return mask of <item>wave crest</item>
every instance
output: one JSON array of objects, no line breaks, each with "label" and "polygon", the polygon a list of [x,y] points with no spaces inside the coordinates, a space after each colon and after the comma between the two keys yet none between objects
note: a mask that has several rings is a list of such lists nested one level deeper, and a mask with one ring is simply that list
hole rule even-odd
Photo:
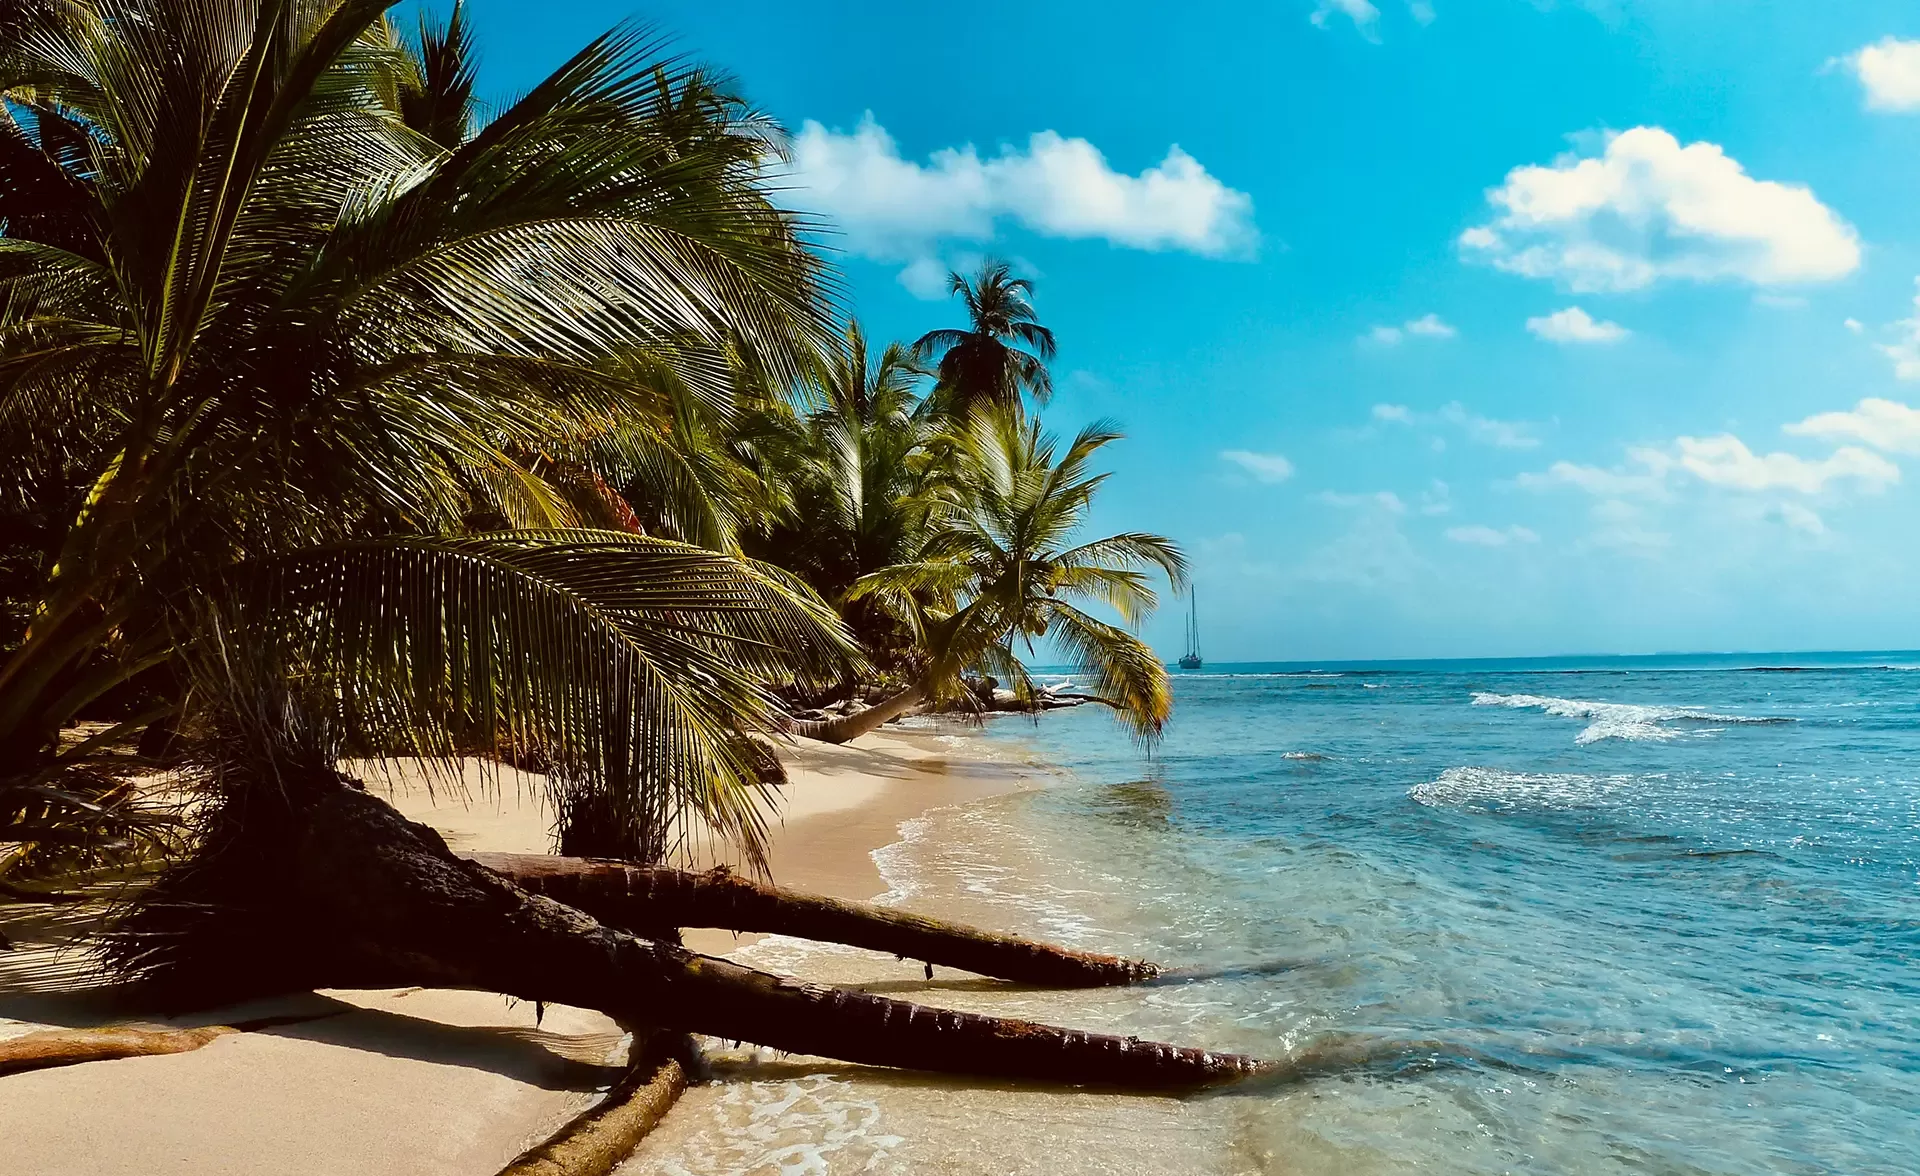
[{"label": "wave crest", "polygon": [[1588,744],[1611,738],[1632,741],[1667,741],[1689,735],[1709,735],[1713,731],[1692,731],[1670,725],[1678,723],[1725,725],[1768,725],[1795,722],[1794,718],[1732,715],[1687,707],[1632,704],[1526,695],[1475,692],[1472,697],[1473,705],[1540,710],[1555,717],[1588,719],[1589,725],[1575,738],[1577,744]]}]

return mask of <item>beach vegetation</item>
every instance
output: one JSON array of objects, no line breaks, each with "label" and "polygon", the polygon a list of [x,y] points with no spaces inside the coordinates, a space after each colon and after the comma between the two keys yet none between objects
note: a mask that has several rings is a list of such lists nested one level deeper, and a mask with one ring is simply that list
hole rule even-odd
[{"label": "beach vegetation", "polygon": [[909,685],[862,722],[957,696],[964,673],[986,669],[1033,693],[1017,651],[1054,640],[1143,736],[1157,733],[1169,710],[1165,673],[1137,637],[1078,608],[1089,600],[1134,623],[1154,604],[1149,569],[1181,582],[1185,565],[1166,539],[1132,534],[1072,542],[1102,478],[1089,461],[1118,434],[1095,425],[1061,449],[1022,403],[1045,401],[1054,342],[1007,266],[953,279],[970,325],[871,355],[804,220],[776,200],[785,135],[722,74],[680,57],[644,27],[616,27],[497,112],[483,105],[463,10],[403,36],[378,0],[23,0],[0,7],[0,447],[0,576],[7,598],[0,675],[0,865],[49,874],[149,857],[156,866],[105,942],[113,969],[185,1004],[316,987],[461,986],[600,1009],[620,1019],[862,1061],[989,1074],[1182,1086],[1254,1073],[1251,1060],[951,1013],[802,985],[687,952],[659,911],[589,914],[456,853],[372,794],[360,778],[399,758],[450,768],[469,757],[536,768],[556,817],[556,849],[658,867],[708,838],[764,870],[767,800],[780,775],[769,741],[797,731],[775,688],[810,690],[871,674],[864,637]]}]

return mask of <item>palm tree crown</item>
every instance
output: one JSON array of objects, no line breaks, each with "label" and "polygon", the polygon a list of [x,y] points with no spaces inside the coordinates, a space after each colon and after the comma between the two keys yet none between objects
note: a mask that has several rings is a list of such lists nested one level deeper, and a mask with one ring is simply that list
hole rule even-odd
[{"label": "palm tree crown", "polygon": [[179,679],[214,634],[243,635],[339,714],[350,746],[436,754],[529,740],[550,750],[557,811],[607,834],[597,850],[657,859],[693,813],[756,849],[757,760],[744,737],[774,722],[764,680],[841,671],[851,646],[831,612],[786,574],[605,525],[605,479],[572,476],[625,438],[671,436],[678,404],[725,420],[752,386],[790,387],[833,339],[833,301],[792,217],[769,202],[759,176],[778,131],[710,72],[674,60],[644,31],[626,26],[599,38],[489,122],[473,128],[468,40],[460,17],[406,45],[381,16],[387,0],[34,1],[0,13],[0,447],[22,457],[0,469],[0,507],[34,528],[28,627],[10,632],[0,671],[0,770],[38,788],[85,756],[58,748],[57,731],[110,692],[148,684],[132,727],[179,710]]},{"label": "palm tree crown", "polygon": [[852,598],[875,597],[912,621],[921,633],[931,662],[924,689],[937,696],[957,693],[963,672],[979,669],[1009,682],[1021,698],[1033,699],[1036,689],[1015,648],[1049,636],[1106,701],[1143,737],[1156,737],[1172,709],[1167,671],[1151,649],[1124,628],[1099,620],[1072,602],[1094,602],[1114,609],[1126,625],[1135,625],[1158,605],[1147,573],[1161,571],[1176,590],[1186,583],[1185,559],[1170,540],[1147,533],[1125,533],[1071,545],[1105,474],[1090,471],[1090,458],[1121,435],[1103,423],[1090,424],[1061,452],[1057,440],[1015,407],[976,413],[957,438],[969,493],[957,497],[935,520],[921,557],[872,572],[855,585]]},{"label": "palm tree crown", "polygon": [[1056,356],[1056,344],[1051,330],[1040,324],[1031,302],[1032,284],[1027,278],[1015,278],[1008,263],[988,260],[972,278],[955,272],[949,275],[949,292],[961,296],[970,320],[967,329],[943,328],[923,334],[913,345],[914,356],[923,361],[938,361],[939,390],[948,409],[962,415],[977,405],[1017,405],[1025,394],[1041,405],[1050,397],[1053,385],[1046,365]]}]

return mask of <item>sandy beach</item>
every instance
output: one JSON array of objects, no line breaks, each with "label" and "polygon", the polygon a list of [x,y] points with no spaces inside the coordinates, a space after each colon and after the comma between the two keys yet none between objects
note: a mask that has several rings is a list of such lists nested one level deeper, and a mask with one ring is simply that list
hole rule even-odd
[{"label": "sandy beach", "polygon": [[[487,1176],[591,1102],[615,1075],[623,1044],[614,1024],[596,1012],[551,1005],[537,1024],[534,1007],[491,994],[432,990],[329,992],[213,1010],[171,1021],[138,1014],[99,990],[44,991],[21,979],[30,965],[45,959],[57,934],[18,918],[5,926],[19,948],[0,954],[0,1035],[123,1021],[184,1026],[276,1019],[273,1027],[224,1037],[193,1053],[92,1063],[0,1078],[0,1140],[6,1140],[4,1171],[54,1176],[115,1176],[164,1172]],[[898,839],[902,824],[928,812],[1036,784],[964,754],[964,737],[889,731],[840,747],[809,745],[786,751],[791,780],[773,820],[773,876],[782,885],[843,897],[869,899],[886,889],[871,854]],[[456,851],[546,852],[550,822],[534,780],[504,769],[490,789],[472,769],[460,782],[398,774],[385,781],[398,808],[440,830]],[[688,938],[695,950],[719,953],[752,946],[756,937],[702,931]]]}]

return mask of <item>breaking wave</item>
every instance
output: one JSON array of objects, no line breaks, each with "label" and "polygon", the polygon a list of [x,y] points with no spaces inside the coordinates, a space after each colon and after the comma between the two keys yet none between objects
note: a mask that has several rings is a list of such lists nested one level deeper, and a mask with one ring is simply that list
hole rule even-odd
[{"label": "breaking wave", "polygon": [[[1519,694],[1507,695],[1476,691],[1471,698],[1475,706],[1500,706],[1515,709],[1538,709],[1551,716],[1586,719],[1589,724],[1576,738],[1575,743],[1587,744],[1609,739],[1633,741],[1660,741],[1676,739],[1689,734],[1706,735],[1715,731],[1697,729],[1698,724],[1716,728],[1728,725],[1769,725],[1795,722],[1792,718],[1730,715],[1693,708],[1591,701]],[[1688,730],[1687,724],[1696,725],[1696,729]]]}]

